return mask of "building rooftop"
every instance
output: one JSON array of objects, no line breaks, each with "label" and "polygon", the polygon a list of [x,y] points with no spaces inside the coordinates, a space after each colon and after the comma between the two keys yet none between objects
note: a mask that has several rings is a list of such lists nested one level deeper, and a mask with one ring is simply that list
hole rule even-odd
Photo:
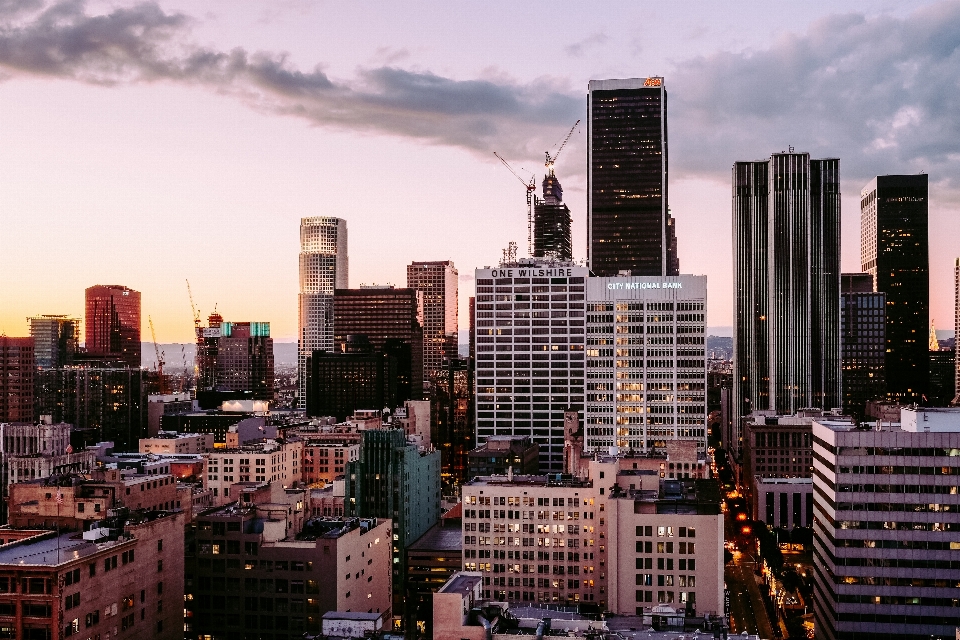
[{"label": "building rooftop", "polygon": [[451,578],[439,589],[438,593],[454,593],[467,594],[471,593],[482,580],[482,576],[478,574],[459,572],[450,577]]},{"label": "building rooftop", "polygon": [[322,619],[335,619],[342,620],[346,619],[353,620],[375,621],[381,618],[385,614],[381,613],[353,612],[352,611],[328,611],[322,615]]},{"label": "building rooftop", "polygon": [[610,499],[631,499],[635,501],[654,504],[658,513],[670,514],[715,515],[720,513],[720,496],[718,484],[713,480],[689,479],[661,479],[659,490],[640,490],[628,489],[615,485],[610,491]]},{"label": "building rooftop", "polygon": [[558,486],[589,487],[593,484],[591,480],[587,480],[564,474],[529,475],[519,474],[510,475],[477,476],[463,486],[494,486],[499,485],[522,486],[540,486],[547,487]]},{"label": "building rooftop", "polygon": [[[307,520],[304,524],[301,532],[296,536],[296,540],[309,541],[320,539],[336,539],[352,531],[360,529],[361,535],[375,528],[378,523],[377,518],[353,518],[323,517]],[[461,532],[457,530],[458,537]]]},{"label": "building rooftop", "polygon": [[410,546],[408,550],[419,551],[456,551],[458,552],[462,550],[462,530],[458,527],[443,527],[438,524],[433,526]]},{"label": "building rooftop", "polygon": [[774,484],[797,485],[812,484],[813,478],[788,478],[766,477],[759,477],[754,480],[759,484]]}]

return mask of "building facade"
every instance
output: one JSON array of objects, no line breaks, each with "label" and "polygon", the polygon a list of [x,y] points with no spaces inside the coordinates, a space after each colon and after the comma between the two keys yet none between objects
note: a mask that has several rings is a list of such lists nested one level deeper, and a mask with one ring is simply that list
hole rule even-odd
[{"label": "building facade", "polygon": [[199,370],[198,389],[209,391],[246,392],[250,398],[260,400],[274,400],[274,354],[269,322],[225,322],[217,314],[209,316],[208,327],[202,328],[202,355],[198,358]]},{"label": "building facade", "polygon": [[333,307],[334,290],[349,288],[347,241],[347,225],[345,220],[333,217],[309,217],[301,219],[300,233],[299,278],[300,290],[299,299],[298,380],[298,408],[306,408],[306,390],[308,374],[307,361],[315,350],[333,351],[334,320]]},{"label": "building facade", "polygon": [[539,474],[539,445],[532,441],[529,436],[489,436],[484,444],[469,452],[468,456],[469,464],[468,478],[479,476],[505,475],[512,473],[531,475]]},{"label": "building facade", "polygon": [[307,390],[307,416],[333,416],[342,422],[359,410],[382,409],[396,406],[398,399],[398,358],[393,354],[375,350],[366,340],[365,336],[352,336],[345,353],[331,353],[323,351],[315,351],[310,361],[310,378]]},{"label": "building facade", "polygon": [[564,437],[563,428],[564,410],[584,408],[584,361],[587,269],[570,263],[531,260],[503,265],[497,269],[476,269],[477,298],[476,309],[476,426],[478,444],[491,435],[528,436],[540,445],[540,469],[546,473],[562,471]]},{"label": "building facade", "polygon": [[773,154],[768,161],[738,162],[733,165],[734,331],[733,418],[735,422],[755,410],[771,410],[786,416],[804,408],[833,408],[841,406],[840,287],[840,212],[839,159],[814,160],[806,153],[796,153]]},{"label": "building facade", "polygon": [[35,389],[35,355],[33,338],[27,337],[16,338],[3,335],[0,339],[0,422],[28,422],[33,420],[34,413],[33,409]]},{"label": "building facade", "polygon": [[239,499],[237,484],[273,482],[284,488],[293,487],[302,482],[302,471],[304,444],[298,437],[290,439],[270,439],[226,449],[217,449],[208,454],[204,486],[212,490],[215,504],[222,505]]},{"label": "building facade", "polygon": [[886,386],[889,400],[907,403],[918,401],[926,393],[928,382],[927,332],[929,325],[928,180],[927,174],[876,176],[861,191],[861,269],[874,277],[874,291],[886,293]]},{"label": "building facade", "polygon": [[36,366],[42,368],[51,368],[67,366],[73,363],[73,359],[79,347],[80,320],[64,315],[42,315],[28,318],[31,336],[34,340]]},{"label": "building facade", "polygon": [[458,345],[458,272],[452,260],[447,261],[413,262],[407,266],[407,287],[418,291],[422,294],[423,314],[423,350],[424,358],[423,371],[424,381],[429,382],[433,375],[444,368],[444,360],[457,355]]},{"label": "building facade", "polygon": [[[380,351],[394,351],[398,357],[398,397],[400,401],[411,399],[418,400],[423,397],[423,293],[413,288],[396,288],[392,286],[363,286],[359,289],[339,289],[334,292],[334,345],[346,343],[350,335],[365,335],[373,348]],[[396,348],[397,343],[408,346],[409,356],[404,348],[402,355]]]},{"label": "building facade", "polygon": [[545,176],[542,184],[543,192],[543,200],[537,198],[534,203],[533,234],[533,258],[551,258],[563,261],[573,261],[571,238],[571,217],[569,207],[562,202],[562,187],[551,166],[549,174]]},{"label": "building facade", "polygon": [[684,276],[589,278],[587,284],[585,447],[588,451],[614,448],[640,451],[663,450],[670,440],[694,440],[705,454],[707,439],[705,331],[707,307],[706,276]]},{"label": "building facade", "polygon": [[934,637],[952,637],[960,623],[956,584],[960,576],[956,549],[960,502],[956,479],[960,472],[956,451],[960,448],[960,414],[955,409],[902,409],[900,427],[864,428],[824,420],[813,423],[814,472],[814,609],[817,638],[832,640],[862,638],[924,640]]},{"label": "building facade", "polygon": [[100,527],[79,535],[72,533],[58,534],[51,531],[19,531],[19,540],[0,549],[0,586],[3,590],[4,605],[0,611],[0,635],[17,640],[74,636],[128,639],[153,638],[167,640],[183,638],[184,559],[183,544],[184,514],[165,512],[132,512],[120,517],[104,519]]},{"label": "building facade", "polygon": [[841,299],[842,390],[843,394],[843,408],[846,413],[860,417],[865,415],[866,403],[871,400],[883,398],[886,391],[885,380],[886,344],[885,335],[886,293],[873,291],[873,278],[869,273],[856,274],[842,274]]},{"label": "building facade", "polygon": [[140,368],[141,364],[141,293],[121,285],[96,285],[85,289],[85,349],[88,354],[122,364],[128,367]]},{"label": "building facade", "polygon": [[596,276],[616,276],[625,271],[637,276],[663,276],[679,274],[675,233],[668,206],[667,92],[662,77],[631,79],[591,80],[588,85],[587,109],[588,179],[588,265]]}]

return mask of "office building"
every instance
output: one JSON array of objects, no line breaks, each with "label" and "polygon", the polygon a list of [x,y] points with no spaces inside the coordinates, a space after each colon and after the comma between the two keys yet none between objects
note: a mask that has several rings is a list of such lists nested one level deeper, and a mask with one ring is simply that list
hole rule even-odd
[{"label": "office building", "polygon": [[423,369],[424,381],[428,382],[438,370],[444,369],[444,360],[456,356],[458,351],[458,271],[451,260],[445,261],[421,262],[416,261],[407,266],[407,287],[421,292],[423,307],[423,342],[424,364]]},{"label": "office building", "polygon": [[345,507],[348,516],[392,518],[393,613],[399,618],[405,614],[404,601],[408,597],[405,558],[405,549],[437,522],[440,515],[440,453],[433,449],[421,448],[408,442],[405,433],[400,428],[363,431],[359,460],[348,464],[344,480],[344,493]]},{"label": "office building", "polygon": [[573,605],[587,604],[622,615],[650,616],[657,609],[680,616],[721,612],[723,587],[723,522],[717,485],[713,480],[665,479],[661,474],[667,458],[619,456],[590,461],[588,478],[548,476],[479,477],[463,486],[464,571],[478,571],[482,579],[481,597],[504,602],[530,602]]},{"label": "office building", "polygon": [[502,265],[498,268],[476,269],[476,426],[478,443],[493,435],[528,436],[540,445],[541,472],[558,472],[562,470],[564,441],[563,420],[566,409],[582,410],[584,403],[584,353],[587,268],[570,263],[529,259]]},{"label": "office building", "polygon": [[449,360],[445,369],[434,376],[432,383],[433,396],[430,404],[433,426],[431,440],[434,446],[441,451],[442,458],[443,477],[445,483],[462,483],[468,476],[468,454],[476,445],[476,435],[474,401],[474,372],[472,359],[454,358]]},{"label": "office building", "polygon": [[198,361],[198,390],[217,392],[244,392],[244,398],[260,400],[274,400],[274,354],[269,322],[225,322],[219,314],[212,314],[208,319],[208,326],[203,328]]},{"label": "office building", "polygon": [[54,423],[66,422],[74,426],[73,436],[75,447],[91,445],[104,441],[113,441],[117,451],[137,451],[140,438],[155,435],[147,432],[147,397],[151,390],[150,372],[140,368],[96,368],[61,368],[35,371],[35,417],[50,415]]},{"label": "office building", "polygon": [[792,529],[798,527],[810,527],[813,523],[813,482],[811,477],[755,477],[751,488],[753,497],[753,520],[764,522],[770,528]]},{"label": "office building", "polygon": [[137,368],[141,366],[141,293],[121,285],[96,285],[85,289],[85,352],[92,356],[129,367]]},{"label": "office building", "polygon": [[462,505],[459,504],[442,516],[439,522],[407,548],[406,563],[411,604],[407,614],[408,628],[423,628],[424,638],[440,637],[433,633],[433,594],[441,588],[451,576],[460,571],[462,567]]},{"label": "office building", "polygon": [[784,416],[806,408],[828,409],[841,406],[840,285],[840,216],[839,159],[814,160],[806,153],[796,153],[792,150],[772,155],[769,160],[733,164],[734,293],[734,346],[733,397],[734,422],[756,410],[771,410]]},{"label": "office building", "polygon": [[932,637],[953,637],[960,621],[957,599],[957,533],[960,523],[957,477],[960,473],[960,459],[954,454],[960,447],[960,412],[955,409],[903,408],[899,426],[858,426],[825,420],[813,422],[814,472],[814,609],[817,638],[832,640],[861,638],[927,640]]},{"label": "office building", "polygon": [[954,379],[955,397],[952,403],[955,406],[960,404],[960,349],[957,345],[960,340],[960,257],[955,260],[954,274],[955,276],[955,345],[954,349],[955,357],[955,374]]},{"label": "office building", "polygon": [[[0,587],[4,587],[4,605],[0,612],[0,634],[10,638],[60,638],[68,636],[128,639],[151,638],[170,640],[183,638],[184,558],[184,514],[165,512],[129,512],[101,520],[100,526],[81,534],[36,530],[17,530],[14,541],[0,547]],[[0,529],[0,537],[10,540],[11,530]]]},{"label": "office building", "polygon": [[254,629],[258,638],[268,636],[274,640],[293,640],[321,632],[323,615],[329,611],[382,613],[389,617],[391,604],[390,559],[390,520],[350,518],[308,518],[303,491],[284,491],[275,485],[251,483],[243,487],[236,502],[206,511],[197,516],[195,530],[188,532],[186,624],[184,637],[190,639],[243,637]]},{"label": "office building", "polygon": [[349,336],[343,353],[333,353],[322,351],[315,351],[310,361],[310,378],[307,390],[307,416],[334,416],[341,423],[358,410],[391,408],[397,405],[398,371],[398,357],[388,352],[376,350],[364,336]]},{"label": "office building", "polygon": [[585,447],[588,451],[618,449],[640,451],[664,450],[668,441],[693,440],[705,455],[707,440],[706,385],[707,375],[705,352],[707,300],[706,277],[685,275],[666,277],[625,276],[587,279]]},{"label": "office building", "polygon": [[928,386],[928,356],[926,342],[929,318],[928,191],[928,176],[924,174],[876,176],[861,191],[861,269],[874,277],[874,291],[886,293],[886,386],[888,398],[894,401],[909,403],[920,400]]},{"label": "office building", "polygon": [[0,422],[28,422],[33,420],[34,412],[35,377],[34,344],[33,338],[27,337],[16,338],[0,335]]},{"label": "office building", "polygon": [[303,475],[302,467],[304,454],[304,442],[298,438],[284,439],[263,439],[227,448],[219,448],[208,454],[206,472],[206,477],[203,484],[212,491],[215,505],[220,505],[239,500],[238,491],[247,483],[274,483],[284,488],[294,487],[301,483]]},{"label": "office building", "polygon": [[885,335],[886,293],[873,291],[873,277],[867,272],[841,275],[841,328],[843,409],[847,414],[864,417],[867,401],[883,398],[885,393],[885,370],[886,344]]},{"label": "office building", "polygon": [[[304,441],[304,448],[302,464],[303,482],[309,486],[329,484],[338,478],[342,477],[346,471],[346,465],[359,459],[360,446],[359,442],[360,433],[344,435],[357,437],[327,438],[320,440],[309,438]],[[328,434],[332,436],[339,434]]]},{"label": "office building", "polygon": [[71,365],[79,347],[79,341],[80,323],[79,319],[64,315],[41,315],[28,318],[30,329],[30,335],[34,340],[36,366],[42,368],[53,368]]},{"label": "office building", "polygon": [[339,345],[345,343],[350,335],[365,335],[373,348],[380,351],[394,350],[400,345],[407,345],[403,350],[409,349],[409,354],[398,352],[398,380],[397,392],[399,401],[422,399],[423,395],[423,294],[415,288],[396,288],[392,286],[361,286],[361,289],[337,289],[334,296],[334,344]]},{"label": "office building", "polygon": [[299,308],[298,372],[298,408],[306,408],[308,368],[307,359],[317,350],[332,352],[334,347],[333,297],[335,289],[345,289],[349,287],[346,221],[335,217],[310,217],[301,219],[300,236],[299,275],[300,291],[298,300]]},{"label": "office building", "polygon": [[675,232],[668,205],[667,93],[662,77],[631,79],[591,80],[588,85],[587,121],[588,165],[588,266],[596,276],[615,276],[625,272],[639,276],[666,276],[679,274]]},{"label": "office building", "polygon": [[150,454],[194,454],[207,453],[214,450],[214,438],[213,434],[184,433],[168,432],[163,431],[152,437],[139,439],[139,452]]},{"label": "office building", "polygon": [[938,407],[946,407],[952,402],[956,395],[955,382],[955,366],[956,360],[955,349],[951,348],[929,350],[929,380],[927,397],[927,406]]},{"label": "office building", "polygon": [[536,198],[534,202],[533,233],[533,258],[551,258],[563,261],[573,261],[571,238],[571,217],[569,208],[562,200],[562,187],[554,172],[552,164],[542,183],[543,199]]},{"label": "office building", "polygon": [[532,441],[529,436],[489,436],[484,444],[469,452],[468,456],[469,462],[468,478],[479,476],[505,475],[512,473],[530,475],[535,475],[539,473],[539,445]]}]

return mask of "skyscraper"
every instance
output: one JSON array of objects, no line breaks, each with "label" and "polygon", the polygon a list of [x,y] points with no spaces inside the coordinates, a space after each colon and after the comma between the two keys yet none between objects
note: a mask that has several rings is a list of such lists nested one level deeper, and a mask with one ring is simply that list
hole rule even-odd
[{"label": "skyscraper", "polygon": [[121,285],[96,285],[85,289],[85,349],[88,354],[121,363],[130,367],[141,367],[141,344],[140,340],[141,320],[141,293]]},{"label": "skyscraper", "polygon": [[0,422],[33,422],[34,406],[34,378],[36,366],[34,360],[34,340],[30,337],[8,337],[0,334]]},{"label": "skyscraper", "polygon": [[419,290],[423,298],[423,326],[424,380],[427,381],[444,368],[444,359],[457,356],[458,345],[458,272],[452,261],[414,262],[407,266],[407,287]]},{"label": "skyscraper", "polygon": [[955,345],[954,349],[955,355],[955,384],[956,394],[952,404],[955,406],[960,404],[960,348],[957,344],[960,340],[960,257],[955,260]]},{"label": "skyscraper", "polygon": [[886,300],[885,293],[873,291],[873,277],[866,273],[854,273],[841,275],[841,323],[843,408],[846,413],[863,418],[867,401],[883,397],[885,390],[885,358],[886,342],[884,337]]},{"label": "skyscraper", "polygon": [[298,408],[305,408],[308,371],[306,362],[314,350],[333,351],[334,343],[334,326],[333,300],[335,288],[348,289],[347,225],[345,220],[333,217],[309,217],[301,219],[300,233],[299,278],[300,283],[299,306],[298,375]]},{"label": "skyscraper", "polygon": [[791,415],[803,408],[835,408],[841,400],[839,280],[840,220],[839,159],[811,160],[808,153],[794,153],[791,149],[763,161],[734,163],[732,174],[735,321],[734,340],[734,421],[739,425],[739,418],[754,410],[769,409],[781,415]]},{"label": "skyscraper", "polygon": [[534,206],[533,257],[538,258],[550,257],[570,262],[573,258],[571,240],[571,219],[569,207],[562,202],[562,188],[551,167],[543,182],[543,200],[536,198]]},{"label": "skyscraper", "polygon": [[423,313],[422,294],[413,288],[396,288],[392,286],[361,286],[361,289],[339,289],[335,291],[334,304],[334,339],[338,352],[349,336],[364,335],[375,350],[383,351],[389,342],[405,344],[409,354],[403,358],[398,352],[397,373],[398,378],[397,399],[401,403],[406,400],[420,400],[423,396],[423,338],[422,319]]},{"label": "skyscraper", "polygon": [[667,94],[662,77],[633,79],[591,80],[588,87],[588,264],[594,275],[615,276],[627,270],[637,276],[679,275],[674,228],[668,207]]},{"label": "skyscraper", "polygon": [[587,269],[570,263],[532,259],[503,264],[497,269],[476,269],[476,419],[478,444],[491,435],[529,436],[540,445],[541,470],[555,473],[563,470],[564,412],[569,409],[580,411],[584,405],[584,333]]},{"label": "skyscraper", "polygon": [[886,343],[887,395],[892,400],[908,403],[920,400],[928,387],[929,359],[927,344],[927,332],[929,325],[928,193],[928,175],[878,175],[861,190],[861,269],[874,277],[874,290],[886,293]]},{"label": "skyscraper", "polygon": [[209,316],[209,326],[203,329],[203,356],[199,360],[200,365],[198,390],[225,392],[247,392],[253,400],[274,400],[274,352],[269,322],[224,322],[218,314]]},{"label": "skyscraper", "polygon": [[34,350],[37,366],[41,368],[53,368],[72,364],[73,358],[78,349],[80,324],[80,320],[64,315],[42,315],[28,318],[31,336],[34,340]]}]

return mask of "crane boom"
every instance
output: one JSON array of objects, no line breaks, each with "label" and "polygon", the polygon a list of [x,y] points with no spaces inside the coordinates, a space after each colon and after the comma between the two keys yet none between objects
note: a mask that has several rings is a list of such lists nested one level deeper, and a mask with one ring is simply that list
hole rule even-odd
[{"label": "crane boom", "polygon": [[558,157],[564,148],[581,121],[578,119],[566,136],[555,153],[551,156],[549,152],[545,152],[546,159],[545,164],[551,176],[554,174],[554,165]]},{"label": "crane boom", "polygon": [[158,372],[160,391],[161,394],[166,394],[167,392],[163,369],[164,362],[162,353],[159,348],[156,338],[155,331],[151,316],[148,316],[148,321],[151,332],[152,341],[154,345],[157,363],[156,367]]},{"label": "crane boom", "polygon": [[535,175],[531,173],[531,178],[528,182],[516,172],[510,164],[498,153],[494,151],[494,154],[507,169],[523,184],[526,189],[528,233],[528,254],[531,255],[533,250],[532,241],[533,211],[533,201],[535,196],[533,194],[536,189]]}]

